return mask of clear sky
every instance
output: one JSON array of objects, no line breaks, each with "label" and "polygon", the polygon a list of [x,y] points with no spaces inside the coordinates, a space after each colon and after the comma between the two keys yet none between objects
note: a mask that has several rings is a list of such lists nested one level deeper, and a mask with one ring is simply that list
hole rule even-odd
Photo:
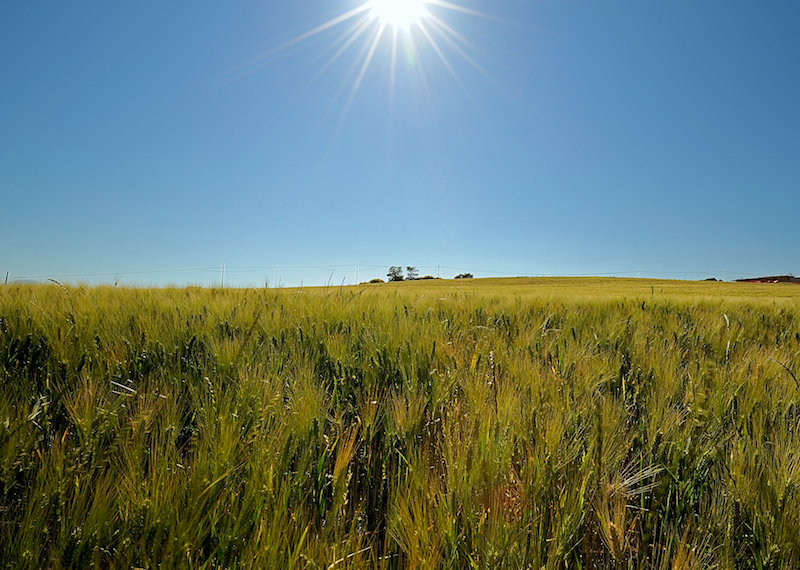
[{"label": "clear sky", "polygon": [[350,283],[376,277],[385,277],[389,265],[416,265],[422,274],[528,275],[597,274],[698,279],[800,272],[800,1],[455,0],[424,3],[420,23],[394,31],[364,0],[74,2],[4,2],[0,4],[0,277],[134,284],[218,284],[225,263],[225,285],[284,285]]}]

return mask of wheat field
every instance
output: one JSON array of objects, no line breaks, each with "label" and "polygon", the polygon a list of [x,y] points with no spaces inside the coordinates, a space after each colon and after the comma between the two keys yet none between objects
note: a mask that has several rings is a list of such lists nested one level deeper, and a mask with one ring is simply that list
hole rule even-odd
[{"label": "wheat field", "polygon": [[564,569],[800,569],[800,290],[798,286],[589,278],[435,280],[342,287],[285,289],[119,288],[94,286],[12,285],[0,287],[0,563],[3,568],[79,568]]}]

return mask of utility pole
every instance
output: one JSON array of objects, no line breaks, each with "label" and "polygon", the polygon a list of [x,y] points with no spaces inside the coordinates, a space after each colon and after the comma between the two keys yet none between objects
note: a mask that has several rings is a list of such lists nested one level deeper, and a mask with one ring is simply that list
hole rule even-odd
[{"label": "utility pole", "polygon": [[221,288],[224,288],[224,277],[225,269],[225,265],[223,262],[222,267],[221,286]]},{"label": "utility pole", "polygon": [[278,269],[276,266],[275,271],[275,287],[277,290],[278,286]]},{"label": "utility pole", "polygon": [[9,272],[8,270],[6,276],[5,281],[5,285],[7,285],[8,284]]},{"label": "utility pole", "polygon": [[440,266],[441,268],[440,263],[437,267],[437,279],[440,278]]}]

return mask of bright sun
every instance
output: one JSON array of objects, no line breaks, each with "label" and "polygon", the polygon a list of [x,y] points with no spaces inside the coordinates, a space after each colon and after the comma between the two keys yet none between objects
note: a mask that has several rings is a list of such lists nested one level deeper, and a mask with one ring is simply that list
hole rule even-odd
[{"label": "bright sun", "polygon": [[408,32],[412,24],[418,23],[429,13],[425,5],[427,0],[369,0],[367,4],[370,10],[370,17],[379,19],[381,24],[390,26],[396,29],[401,29]]},{"label": "bright sun", "polygon": [[333,53],[314,78],[318,77],[328,68],[360,38],[364,41],[360,53],[344,81],[353,81],[349,96],[342,115],[342,120],[354,101],[363,80],[381,44],[390,46],[388,57],[390,64],[390,90],[394,98],[398,66],[407,63],[415,88],[418,84],[425,93],[429,94],[428,82],[421,63],[420,50],[427,45],[466,94],[466,88],[448,59],[448,53],[458,56],[482,74],[491,80],[491,76],[466,52],[472,46],[468,41],[442,19],[442,13],[449,10],[487,19],[498,19],[489,15],[460,5],[457,0],[348,0],[359,3],[350,9],[274,48],[261,57],[270,58],[294,45],[346,23],[348,27],[334,40],[331,46]]}]

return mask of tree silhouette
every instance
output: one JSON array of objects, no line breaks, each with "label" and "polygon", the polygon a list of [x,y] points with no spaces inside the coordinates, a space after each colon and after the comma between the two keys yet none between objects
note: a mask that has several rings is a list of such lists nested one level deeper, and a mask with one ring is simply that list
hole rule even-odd
[{"label": "tree silhouette", "polygon": [[387,274],[388,279],[390,282],[395,281],[404,281],[402,266],[391,266]]}]

